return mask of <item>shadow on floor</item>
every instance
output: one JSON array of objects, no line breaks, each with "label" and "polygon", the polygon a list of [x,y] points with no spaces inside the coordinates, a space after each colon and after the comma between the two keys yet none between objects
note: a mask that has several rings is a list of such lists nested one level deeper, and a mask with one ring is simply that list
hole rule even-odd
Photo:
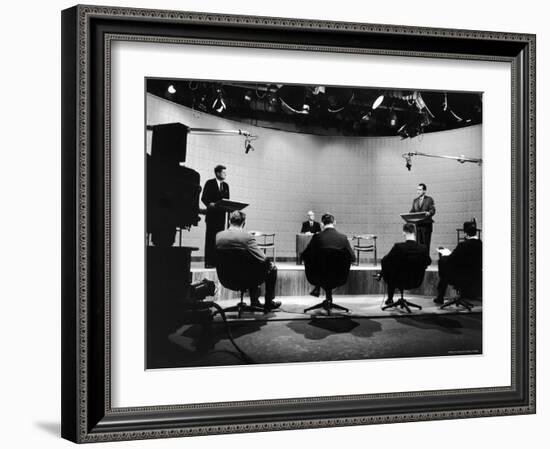
[{"label": "shadow on floor", "polygon": [[59,437],[61,436],[61,424],[58,422],[35,422],[35,426],[45,432],[51,435]]},{"label": "shadow on floor", "polygon": [[[235,357],[240,358],[237,352],[230,350],[221,350],[213,351],[217,344],[222,341],[229,341],[226,325],[222,322],[214,322],[206,325],[198,324],[183,326],[168,336],[168,340],[178,346],[178,350],[182,359],[189,360],[198,360],[208,353],[221,352],[234,355]],[[267,323],[259,321],[237,321],[228,323],[229,330],[234,339],[258,332]]]},{"label": "shadow on floor", "polygon": [[286,326],[297,334],[302,336],[307,340],[321,340],[336,334],[351,334],[358,337],[362,337],[366,338],[381,330],[381,325],[375,321],[362,318],[359,322],[347,317],[330,318],[314,318],[308,322],[302,321],[291,321],[287,322]]},{"label": "shadow on floor", "polygon": [[480,326],[481,318],[481,314],[477,313],[473,314],[467,315],[462,314],[458,320],[456,315],[444,316],[446,315],[422,315],[396,316],[392,318],[399,321],[400,324],[421,329],[431,330],[431,331],[450,334],[460,334],[466,329],[476,328]]}]

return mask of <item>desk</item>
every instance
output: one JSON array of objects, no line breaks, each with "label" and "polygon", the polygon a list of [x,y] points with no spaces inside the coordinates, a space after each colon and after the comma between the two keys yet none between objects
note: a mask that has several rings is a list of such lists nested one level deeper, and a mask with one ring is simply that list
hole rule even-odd
[{"label": "desk", "polygon": [[302,259],[301,255],[308,245],[312,238],[314,234],[307,234],[299,233],[301,234],[296,234],[296,262],[297,266],[302,264]]}]

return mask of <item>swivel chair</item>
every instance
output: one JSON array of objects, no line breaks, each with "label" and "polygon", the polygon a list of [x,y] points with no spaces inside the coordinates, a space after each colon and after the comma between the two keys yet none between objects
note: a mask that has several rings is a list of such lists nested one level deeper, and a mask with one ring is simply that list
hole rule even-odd
[{"label": "swivel chair", "polygon": [[479,298],[482,294],[482,286],[481,269],[477,274],[472,274],[469,278],[464,276],[459,278],[454,281],[451,281],[451,285],[455,288],[458,294],[440,306],[440,310],[452,305],[465,307],[469,312],[475,306],[465,298]]},{"label": "swivel chair", "polygon": [[386,280],[387,284],[393,284],[400,292],[400,298],[392,303],[382,307],[383,311],[390,308],[398,308],[405,309],[408,313],[412,313],[410,307],[418,308],[420,311],[422,307],[405,299],[403,295],[404,290],[408,290],[418,288],[423,282],[426,266],[418,260],[418,257],[410,256],[401,259]]},{"label": "swivel chair", "polygon": [[445,269],[448,273],[449,284],[454,287],[458,294],[443,304],[440,308],[443,309],[452,305],[461,306],[471,311],[474,305],[464,298],[477,298],[482,296],[482,246],[480,240],[472,240],[468,249],[460,251],[453,259],[448,261]]},{"label": "swivel chair", "polygon": [[316,309],[324,309],[329,316],[333,308],[347,312],[350,310],[333,302],[332,293],[333,289],[343,285],[347,282],[351,263],[351,258],[347,250],[331,249],[319,249],[316,254],[314,260],[305,260],[305,271],[308,282],[316,286],[320,286],[325,292],[325,300],[315,305],[305,309],[303,313]]},{"label": "swivel chair", "polygon": [[265,312],[264,307],[255,305],[249,305],[244,302],[244,294],[246,290],[257,289],[265,280],[267,273],[265,266],[251,255],[247,250],[239,249],[216,249],[216,269],[219,281],[226,288],[231,290],[240,292],[240,302],[233,306],[225,308],[223,312],[237,312],[239,319],[243,312]]}]

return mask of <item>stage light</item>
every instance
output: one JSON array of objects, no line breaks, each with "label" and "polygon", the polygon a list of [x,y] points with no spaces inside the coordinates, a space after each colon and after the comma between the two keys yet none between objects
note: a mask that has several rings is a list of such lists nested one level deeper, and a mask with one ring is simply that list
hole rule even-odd
[{"label": "stage light", "polygon": [[402,140],[406,139],[406,138],[410,137],[408,130],[408,128],[406,124],[404,124],[398,129],[397,134],[400,135]]},{"label": "stage light", "polygon": [[376,98],[377,99],[373,102],[372,106],[372,110],[374,110],[378,108],[382,103],[384,99],[384,95],[381,95]]},{"label": "stage light", "polygon": [[207,110],[206,102],[207,98],[206,94],[202,94],[198,102],[197,108],[205,113]]},{"label": "stage light", "polygon": [[323,86],[315,86],[312,91],[313,95],[325,94],[325,87]]},{"label": "stage light", "polygon": [[327,109],[329,113],[335,114],[341,112],[351,104],[355,98],[355,94],[353,90],[348,88],[337,88],[331,87],[326,89],[326,93]]},{"label": "stage light", "polygon": [[432,118],[428,110],[426,110],[423,114],[420,125],[422,128],[430,126],[432,123]]},{"label": "stage light", "polygon": [[252,90],[251,92],[250,90],[246,92],[244,96],[244,100],[248,103],[250,103],[252,99]]},{"label": "stage light", "polygon": [[413,154],[409,153],[404,156],[406,161],[406,165],[405,165],[408,171],[410,171],[412,166],[412,155]]},{"label": "stage light", "polygon": [[217,91],[217,96],[213,103],[212,104],[211,108],[217,112],[217,113],[221,113],[227,108],[223,96],[222,92],[219,88]]},{"label": "stage light", "polygon": [[463,121],[463,118],[457,115],[453,110],[449,109],[450,114],[454,117],[456,121],[460,123],[461,122]]},{"label": "stage light", "polygon": [[226,108],[226,106],[223,100],[220,99],[218,102],[218,106],[215,109],[216,112],[218,113],[222,113]]},{"label": "stage light", "polygon": [[301,113],[304,114],[309,114],[310,110],[310,106],[308,104],[304,104],[302,108],[302,109]]},{"label": "stage light", "polygon": [[389,123],[391,127],[395,127],[397,124],[397,119],[398,121],[397,114],[392,110],[394,109],[390,110]]},{"label": "stage light", "polygon": [[176,88],[172,84],[168,86],[167,90],[169,94],[175,94],[176,92]]},{"label": "stage light", "polygon": [[253,151],[255,150],[251,143],[251,140],[247,139],[245,141],[245,154],[247,154],[251,151]]}]

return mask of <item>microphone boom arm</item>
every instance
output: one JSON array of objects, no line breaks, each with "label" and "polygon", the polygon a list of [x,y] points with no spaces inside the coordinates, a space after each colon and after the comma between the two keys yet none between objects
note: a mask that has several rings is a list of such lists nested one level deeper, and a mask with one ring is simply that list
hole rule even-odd
[{"label": "microphone boom arm", "polygon": [[482,158],[475,158],[467,157],[463,155],[457,156],[439,155],[421,152],[409,152],[401,155],[407,162],[407,169],[411,163],[411,158],[414,156],[422,156],[427,157],[447,159],[452,160],[456,160],[462,164],[466,162],[475,163],[481,166],[482,162]]}]

